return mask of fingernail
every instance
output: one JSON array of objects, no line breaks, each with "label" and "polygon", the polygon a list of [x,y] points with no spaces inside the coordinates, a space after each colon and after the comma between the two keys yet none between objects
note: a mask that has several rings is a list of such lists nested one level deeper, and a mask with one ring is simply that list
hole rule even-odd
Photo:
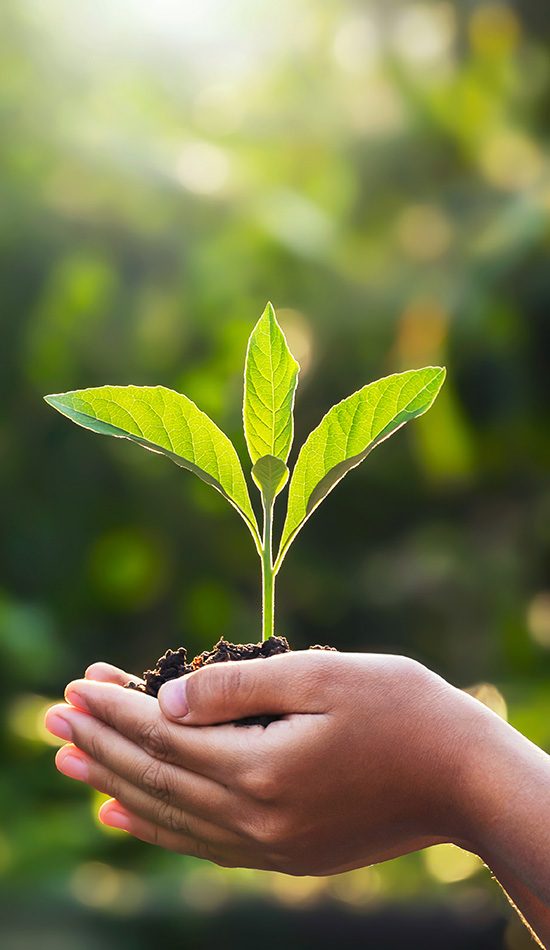
[{"label": "fingernail", "polygon": [[162,687],[162,708],[169,716],[178,719],[184,718],[189,712],[189,708],[186,696],[186,685],[185,678],[181,677],[167,682]]},{"label": "fingernail", "polygon": [[79,692],[78,692],[70,686],[68,686],[65,692],[65,697],[68,702],[72,705],[81,709],[88,712],[90,711],[88,705],[86,701]]},{"label": "fingernail", "polygon": [[66,740],[72,740],[72,730],[70,724],[61,716],[56,713],[47,712],[45,719],[45,726],[48,731],[59,738]]},{"label": "fingernail", "polygon": [[128,831],[130,827],[130,820],[127,814],[115,808],[110,808],[100,812],[100,819],[102,823],[108,826],[123,830]]},{"label": "fingernail", "polygon": [[74,779],[82,781],[86,781],[88,777],[89,771],[87,763],[79,756],[71,752],[58,754],[56,761],[56,765],[59,771],[65,775]]}]

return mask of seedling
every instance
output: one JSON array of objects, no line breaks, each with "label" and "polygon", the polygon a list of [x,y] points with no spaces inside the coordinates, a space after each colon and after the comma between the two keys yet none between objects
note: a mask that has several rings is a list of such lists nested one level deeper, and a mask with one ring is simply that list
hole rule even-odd
[{"label": "seedling", "polygon": [[46,396],[44,400],[80,426],[105,435],[127,439],[151,451],[165,456],[183,468],[189,469],[222,494],[239,513],[250,531],[261,562],[262,590],[262,641],[274,635],[275,579],[294,540],[309,517],[346,474],[361,463],[374,448],[406,423],[429,410],[443,384],[446,370],[442,367],[426,367],[392,375],[367,385],[332,407],[302,445],[290,479],[286,517],[276,555],[273,543],[273,516],[275,501],[290,478],[288,460],[293,440],[294,424],[293,415],[299,365],[291,353],[272,306],[268,303],[250,337],[245,360],[243,417],[245,437],[252,464],[251,476],[261,495],[264,522],[260,531],[239,457],[229,438],[187,396],[163,387],[105,386]]}]

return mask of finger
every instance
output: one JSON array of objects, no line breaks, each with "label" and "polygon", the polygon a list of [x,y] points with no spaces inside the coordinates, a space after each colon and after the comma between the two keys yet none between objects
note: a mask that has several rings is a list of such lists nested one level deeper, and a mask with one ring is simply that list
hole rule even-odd
[{"label": "finger", "polygon": [[237,845],[240,839],[237,834],[179,808],[160,798],[156,798],[117,775],[92,759],[71,743],[59,749],[54,760],[59,771],[66,776],[89,785],[102,793],[114,797],[131,811],[167,830],[213,845]]},{"label": "finger", "polygon": [[130,682],[141,683],[144,681],[138,677],[128,673],[117,667],[105,662],[100,661],[92,664],[85,670],[85,678],[98,681],[109,682],[124,686]]},{"label": "finger", "polygon": [[207,819],[214,814],[220,816],[219,824],[230,829],[243,809],[238,796],[223,786],[207,778],[169,763],[160,762],[128,739],[91,715],[68,705],[58,704],[48,710],[45,719],[46,728],[55,735],[72,742],[99,764],[152,796],[158,798],[190,813]]},{"label": "finger", "polygon": [[326,711],[325,691],[320,688],[325,680],[334,682],[340,657],[336,652],[306,651],[278,655],[271,658],[213,664],[162,685],[158,697],[161,710],[167,718],[191,725],[201,725],[227,722],[250,716],[265,714],[312,713]]},{"label": "finger", "polygon": [[168,721],[161,711],[158,702],[153,697],[109,683],[101,683],[89,680],[78,680],[69,684],[66,690],[66,699],[71,705],[90,713],[142,748],[151,756],[160,761],[169,762],[225,784],[237,785],[242,769],[243,753],[249,753],[253,733],[257,737],[267,731],[259,727],[246,730],[231,726],[196,729],[186,728]]},{"label": "finger", "polygon": [[260,855],[255,860],[244,845],[237,848],[217,848],[209,844],[161,827],[124,808],[116,799],[110,799],[101,806],[98,815],[101,822],[107,826],[122,829],[142,841],[181,854],[189,855],[211,861],[223,867],[254,867],[260,869],[268,869],[268,864],[263,862]]},{"label": "finger", "polygon": [[143,841],[180,854],[184,854],[216,861],[216,856],[209,845],[177,832],[166,829],[136,814],[131,812],[115,799],[110,799],[101,806],[98,815],[101,822],[106,825],[124,830]]}]

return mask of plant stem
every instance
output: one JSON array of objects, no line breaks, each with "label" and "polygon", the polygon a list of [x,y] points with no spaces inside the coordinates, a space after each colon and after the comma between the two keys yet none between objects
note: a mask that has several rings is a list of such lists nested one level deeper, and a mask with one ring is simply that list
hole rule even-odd
[{"label": "plant stem", "polygon": [[274,594],[275,574],[273,565],[272,544],[273,510],[273,499],[267,501],[263,498],[264,523],[262,557],[262,642],[274,634]]}]

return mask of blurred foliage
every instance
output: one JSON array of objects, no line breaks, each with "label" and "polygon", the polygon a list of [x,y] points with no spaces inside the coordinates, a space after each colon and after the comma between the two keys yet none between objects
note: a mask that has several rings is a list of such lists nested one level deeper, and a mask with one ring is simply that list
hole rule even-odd
[{"label": "blurred foliage", "polygon": [[68,426],[40,401],[44,393],[106,383],[164,384],[188,393],[244,448],[240,427],[241,369],[248,332],[271,297],[303,369],[297,402],[297,445],[333,402],[384,373],[436,361],[449,366],[446,389],[429,415],[373,454],[310,522],[286,561],[279,583],[279,629],[297,646],[329,641],[345,649],[402,651],[415,656],[463,687],[488,682],[484,693],[535,741],[550,749],[550,322],[549,215],[550,16],[544,4],[530,2],[282,1],[278,3],[148,0],[3,0],[1,13],[0,156],[0,282],[2,313],[0,452],[3,484],[0,617],[3,730],[0,804],[9,821],[0,834],[0,871],[8,894],[33,894],[129,915],[160,900],[208,911],[208,901],[260,892],[285,905],[331,900],[366,908],[379,901],[429,893],[447,901],[500,901],[487,875],[461,853],[416,855],[333,881],[301,881],[250,872],[224,872],[154,850],[97,827],[89,792],[56,775],[40,724],[41,710],[91,662],[101,657],[138,672],[171,644],[204,650],[220,635],[244,641],[259,636],[259,586],[255,553],[239,518],[210,489],[159,458]]}]

